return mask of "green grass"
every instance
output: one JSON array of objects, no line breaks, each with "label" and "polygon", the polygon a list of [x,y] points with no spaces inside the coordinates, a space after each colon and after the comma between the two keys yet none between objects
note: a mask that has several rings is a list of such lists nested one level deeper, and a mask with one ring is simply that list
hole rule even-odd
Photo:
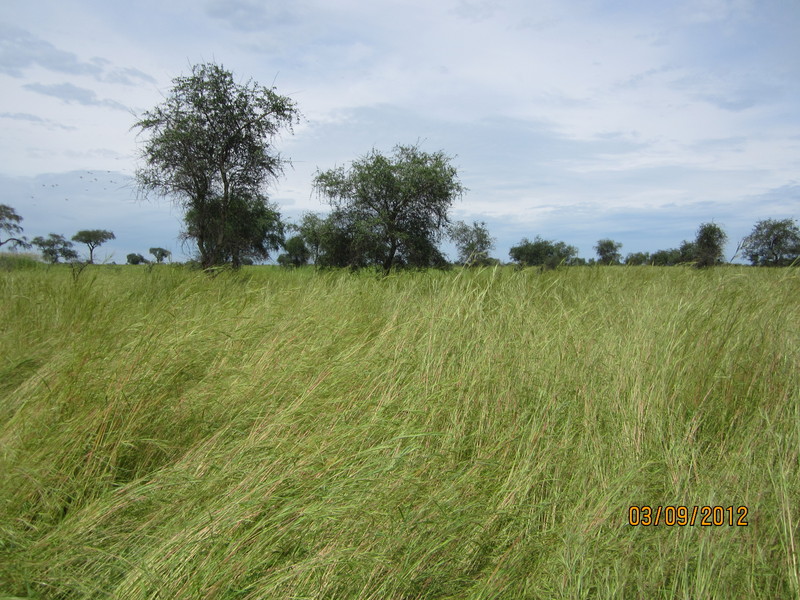
[{"label": "green grass", "polygon": [[19,252],[0,252],[0,271],[5,271],[25,269],[45,269],[46,265],[42,263],[38,255],[33,253]]},{"label": "green grass", "polygon": [[[214,277],[169,267],[89,267],[75,278],[68,268],[0,272],[0,598],[370,598],[800,598],[800,486],[800,277],[797,270],[734,267],[709,270],[644,267],[573,268],[542,273],[507,269],[399,274],[389,277],[255,267]],[[748,527],[632,527],[627,522],[630,505],[747,506]]]}]

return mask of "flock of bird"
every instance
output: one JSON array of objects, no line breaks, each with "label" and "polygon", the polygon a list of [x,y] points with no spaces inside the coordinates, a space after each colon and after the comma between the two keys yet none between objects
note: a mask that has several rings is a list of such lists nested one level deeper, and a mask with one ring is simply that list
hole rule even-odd
[{"label": "flock of bird", "polygon": [[[119,173],[108,170],[104,172],[86,170],[64,174],[67,176],[79,173],[77,180],[67,180],[60,183],[41,183],[39,187],[54,190],[58,188],[62,189],[69,188],[67,196],[63,198],[64,202],[70,202],[69,194],[79,193],[81,187],[74,184],[83,184],[83,192],[88,193],[96,190],[90,189],[95,185],[102,185],[102,191],[116,191],[120,189],[119,187],[115,189],[109,186],[121,185]],[[30,199],[34,201],[38,199],[36,194],[30,194]],[[36,202],[31,203],[36,206]]]}]

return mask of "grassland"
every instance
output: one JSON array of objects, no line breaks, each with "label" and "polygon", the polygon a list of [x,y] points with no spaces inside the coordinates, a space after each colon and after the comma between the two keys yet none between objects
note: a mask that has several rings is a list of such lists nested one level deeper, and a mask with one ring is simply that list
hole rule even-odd
[{"label": "grassland", "polygon": [[[391,277],[255,268],[211,277],[175,267],[89,267],[74,280],[68,268],[0,271],[0,598],[148,598],[175,599],[338,598],[401,599],[434,598],[800,598],[800,275],[798,271],[731,267],[708,270],[643,267],[574,268],[543,273],[505,269],[399,274]],[[630,526],[629,506],[746,506],[746,526],[653,526]]]}]

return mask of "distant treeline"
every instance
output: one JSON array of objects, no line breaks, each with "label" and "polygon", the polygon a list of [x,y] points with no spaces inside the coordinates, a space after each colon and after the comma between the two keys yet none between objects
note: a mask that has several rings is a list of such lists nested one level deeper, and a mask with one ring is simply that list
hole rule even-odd
[{"label": "distant treeline", "polygon": [[[509,251],[510,264],[490,256],[495,244],[484,222],[475,222],[471,225],[459,221],[445,226],[439,237],[427,241],[422,233],[408,230],[406,240],[418,239],[415,246],[398,244],[389,268],[446,268],[454,265],[473,266],[513,265],[552,268],[560,266],[621,265],[671,266],[685,264],[706,267],[725,263],[723,251],[728,235],[715,223],[701,223],[694,241],[685,240],[676,248],[646,252],[629,253],[623,258],[621,252],[622,244],[608,238],[600,239],[594,247],[597,258],[586,259],[578,256],[577,248],[562,241],[547,240],[537,235],[532,241],[525,237]],[[358,268],[379,267],[387,271],[387,256],[393,241],[382,236],[380,228],[370,229],[369,223],[339,210],[327,216],[311,213],[304,215],[299,224],[282,224],[281,231],[293,231],[294,235],[287,238],[282,235],[278,246],[285,251],[277,256],[278,264],[287,268],[314,265],[321,268]],[[52,263],[79,261],[78,253],[73,248],[72,240],[86,244],[90,251],[86,263],[93,263],[93,251],[105,242],[116,237],[108,230],[81,230],[69,240],[59,234],[51,233],[47,238],[37,237],[30,242],[22,235],[21,218],[12,207],[0,204],[0,230],[5,234],[0,243],[14,249],[37,247],[45,261]],[[740,242],[733,258],[741,255],[755,266],[790,266],[800,259],[800,229],[793,219],[767,219],[757,222],[751,233]],[[171,257],[171,251],[159,247],[149,248],[153,261],[138,253],[127,254],[127,263],[132,265],[162,263]],[[445,236],[455,244],[458,255],[455,263],[448,261],[440,251],[436,242]],[[239,265],[254,265],[254,257],[244,254],[239,259]],[[202,261],[198,258],[188,261],[202,268]]]},{"label": "distant treeline", "polygon": [[[386,274],[397,268],[443,268],[451,265],[440,249],[443,239],[452,239],[458,251],[457,265],[501,264],[489,255],[495,244],[484,223],[451,222],[448,215],[454,201],[466,193],[451,158],[442,151],[428,153],[413,145],[397,145],[389,156],[374,149],[351,162],[350,168],[339,167],[314,173],[313,189],[331,208],[329,215],[306,214],[298,224],[286,223],[264,192],[266,185],[280,177],[287,162],[275,149],[273,140],[281,130],[291,130],[302,117],[294,101],[254,82],[237,83],[232,73],[213,63],[193,66],[191,75],[174,79],[174,86],[164,103],[145,113],[133,126],[146,138],[141,151],[142,167],[135,174],[141,196],[171,197],[184,212],[185,228],[180,237],[197,245],[197,261],[203,269],[226,265],[235,267],[269,259],[278,251],[277,263],[289,267],[307,265],[356,269],[375,268]],[[723,250],[728,237],[717,223],[702,223],[694,241],[685,241],[677,248],[621,256],[622,244],[606,238],[596,242],[597,259],[578,258],[576,247],[561,241],[523,238],[508,254],[515,265],[547,267],[588,264],[671,265],[691,263],[702,268],[724,263]],[[800,233],[793,219],[760,221],[736,249],[754,265],[781,266],[793,264],[800,255]],[[36,246],[49,263],[78,260],[71,242],[54,232],[47,238],[38,237],[29,242],[22,235],[21,218],[10,206],[1,205],[0,228],[8,237],[0,242],[22,247]],[[88,246],[88,263],[92,263],[94,249],[115,236],[107,230],[83,230],[71,238]],[[158,263],[170,255],[162,248],[149,249]],[[141,253],[127,255],[129,264],[149,263]]]}]

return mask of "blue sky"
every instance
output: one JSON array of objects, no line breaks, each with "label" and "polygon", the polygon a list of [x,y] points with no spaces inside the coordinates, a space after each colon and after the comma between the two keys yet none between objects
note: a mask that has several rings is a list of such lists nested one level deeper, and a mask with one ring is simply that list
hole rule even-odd
[{"label": "blue sky", "polygon": [[305,118],[293,135],[281,135],[275,145],[294,165],[268,192],[285,217],[296,219],[304,212],[328,210],[312,192],[312,173],[345,164],[375,148],[388,153],[397,144],[414,144],[450,155],[468,192],[452,209],[452,219],[486,221],[497,242],[493,255],[508,261],[508,249],[525,237],[541,236],[570,243],[589,259],[597,239],[608,237],[623,243],[622,254],[673,247],[694,236],[699,223],[714,221],[730,234],[728,257],[758,219],[800,217],[800,0],[585,1],[581,0],[373,0],[266,2],[243,0],[145,0],[138,3],[6,0],[0,7],[0,201],[17,209],[28,237],[56,232],[70,237],[79,229],[111,229],[118,238],[97,250],[97,257],[123,263],[128,252],[146,253],[151,246],[169,247],[179,260],[192,251],[177,242],[183,215],[168,202],[139,201],[131,178],[137,166],[136,116],[164,100],[174,77],[189,73],[192,64],[214,60],[234,72],[238,80],[252,79],[294,99]]}]

